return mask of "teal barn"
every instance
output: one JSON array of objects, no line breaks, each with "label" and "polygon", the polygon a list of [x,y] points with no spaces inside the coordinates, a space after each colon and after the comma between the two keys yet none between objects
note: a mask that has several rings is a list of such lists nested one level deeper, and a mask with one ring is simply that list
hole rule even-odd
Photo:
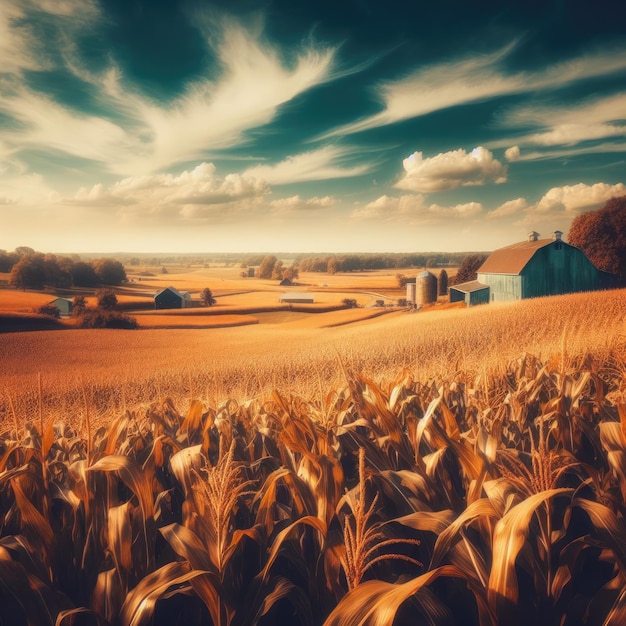
[{"label": "teal barn", "polygon": [[540,239],[539,234],[533,231],[526,241],[514,244],[494,251],[477,271],[477,280],[467,283],[451,287],[451,302],[453,288],[457,293],[453,296],[459,300],[464,299],[468,305],[488,302],[501,302],[610,288],[614,284],[615,277],[596,268],[581,250],[563,241],[561,231],[556,231],[551,239]]}]

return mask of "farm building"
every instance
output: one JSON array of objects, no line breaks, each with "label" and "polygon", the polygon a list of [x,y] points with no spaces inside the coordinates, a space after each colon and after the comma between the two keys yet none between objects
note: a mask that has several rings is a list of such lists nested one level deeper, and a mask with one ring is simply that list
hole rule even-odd
[{"label": "farm building", "polygon": [[185,308],[192,306],[191,296],[189,292],[180,292],[172,286],[170,286],[158,292],[154,297],[155,309],[162,309]]},{"label": "farm building", "polygon": [[281,280],[279,284],[281,286],[292,286],[294,285],[293,281],[289,278],[286,277]]},{"label": "farm building", "polygon": [[60,297],[51,301],[49,304],[56,307],[59,311],[62,316],[70,316],[72,312],[73,308],[73,304],[72,300],[65,298]]},{"label": "farm building", "polygon": [[[499,302],[601,289],[610,287],[614,280],[613,276],[596,268],[581,250],[564,242],[560,231],[555,231],[552,239],[539,239],[539,234],[535,232],[530,233],[527,241],[521,242],[494,251],[477,271],[477,281],[455,285],[451,289],[464,294],[468,288],[480,293],[476,297],[482,302],[487,288],[490,302]],[[467,301],[465,294],[463,299]]]},{"label": "farm building", "polygon": [[285,293],[280,296],[280,303],[305,303],[310,304],[314,303],[314,295],[307,293],[300,293],[295,292],[291,293]]},{"label": "farm building", "polygon": [[449,287],[449,292],[450,302],[459,302],[464,301],[468,306],[472,306],[489,302],[489,286],[483,284],[476,280]]}]

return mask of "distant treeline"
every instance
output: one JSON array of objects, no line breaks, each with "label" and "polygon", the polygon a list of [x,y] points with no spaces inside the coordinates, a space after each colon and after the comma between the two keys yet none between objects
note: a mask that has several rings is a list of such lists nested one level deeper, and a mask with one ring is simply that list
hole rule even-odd
[{"label": "distant treeline", "polygon": [[63,256],[41,253],[27,247],[20,247],[10,254],[0,249],[0,272],[6,273],[10,272],[9,284],[21,288],[40,289],[46,286],[58,288],[81,287],[94,287],[100,285],[119,285],[127,279],[124,267],[119,261],[111,258],[94,259],[89,262],[81,261],[77,255]]},{"label": "distant treeline", "polygon": [[[389,269],[432,267],[459,266],[468,254],[463,252],[461,253],[443,253],[411,254],[405,253],[365,254],[331,254],[315,256],[296,256],[294,260],[300,272],[316,272],[333,274],[337,272],[347,272]],[[256,266],[261,265],[266,256],[256,255],[243,258],[242,266]]]}]

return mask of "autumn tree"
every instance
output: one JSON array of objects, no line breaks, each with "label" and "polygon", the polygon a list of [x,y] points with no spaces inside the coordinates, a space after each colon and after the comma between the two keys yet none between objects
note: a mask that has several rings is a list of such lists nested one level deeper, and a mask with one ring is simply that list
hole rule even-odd
[{"label": "autumn tree", "polygon": [[263,259],[259,267],[257,275],[259,279],[271,279],[274,268],[277,262],[276,256],[270,255],[266,255]]},{"label": "autumn tree", "polygon": [[79,261],[74,263],[71,269],[72,282],[74,286],[81,287],[91,287],[97,285],[98,281],[94,268],[90,263]]},{"label": "autumn tree", "polygon": [[581,214],[574,219],[571,225],[568,236],[568,242],[581,249],[595,266],[599,269],[619,276],[622,280],[626,280],[626,196],[611,198],[601,209]]},{"label": "autumn tree", "polygon": [[485,255],[477,254],[473,254],[465,257],[460,266],[458,271],[451,284],[459,284],[471,281],[476,280],[477,276],[477,271],[485,261],[487,257]]},{"label": "autumn tree", "polygon": [[203,305],[208,307],[213,305],[217,302],[212,293],[210,288],[207,287],[202,290],[201,294],[201,298]]},{"label": "autumn tree", "polygon": [[445,269],[442,269],[439,275],[438,281],[439,295],[442,296],[446,296],[448,293],[448,286],[449,282],[447,273]]},{"label": "autumn tree", "polygon": [[77,295],[73,297],[72,317],[80,317],[85,311],[87,307],[86,297],[81,295]]},{"label": "autumn tree", "polygon": [[110,289],[100,289],[96,292],[97,304],[98,308],[106,310],[112,310],[116,309],[118,302],[117,297],[114,291]]},{"label": "autumn tree", "polygon": [[93,262],[93,266],[97,277],[99,281],[104,284],[114,285],[118,285],[127,280],[125,270],[122,264],[115,259],[103,258]]},{"label": "autumn tree", "polygon": [[29,254],[23,256],[12,268],[10,276],[10,284],[16,287],[24,289],[28,288],[33,289],[41,289],[44,285],[46,281],[46,272],[44,258],[43,254]]},{"label": "autumn tree", "polygon": [[406,287],[407,281],[408,280],[405,274],[401,273],[397,273],[396,275],[396,279],[397,285],[401,289]]}]

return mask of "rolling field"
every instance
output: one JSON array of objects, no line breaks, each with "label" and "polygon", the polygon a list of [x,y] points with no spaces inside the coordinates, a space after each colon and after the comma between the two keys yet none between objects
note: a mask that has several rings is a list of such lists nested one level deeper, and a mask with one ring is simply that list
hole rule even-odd
[{"label": "rolling field", "polygon": [[[75,330],[0,334],[0,425],[0,599],[0,615],[13,624],[129,626],[180,623],[202,626],[347,625],[408,626],[417,623],[478,626],[543,624],[616,626],[623,623],[626,592],[626,301],[624,291],[572,295],[507,304],[416,313],[359,309],[322,314],[273,311],[255,326],[214,329]],[[203,322],[209,316],[169,315],[178,323]],[[327,317],[345,325],[319,329],[313,322]],[[349,316],[386,313],[357,321]]]},{"label": "rolling field", "polygon": [[145,316],[146,323],[158,326],[165,317],[186,328],[182,329],[143,329],[138,331],[76,330],[69,332],[33,332],[0,334],[0,352],[3,356],[3,370],[0,379],[0,417],[8,418],[11,403],[23,414],[29,414],[38,403],[38,377],[41,373],[46,410],[53,416],[65,413],[75,421],[81,421],[87,396],[100,420],[109,412],[169,395],[186,404],[193,397],[215,402],[231,397],[253,397],[272,388],[282,388],[311,397],[322,385],[342,376],[342,367],[379,379],[395,375],[404,367],[421,381],[452,374],[468,379],[502,370],[510,360],[528,352],[539,357],[576,359],[590,353],[600,358],[624,344],[626,301],[623,291],[572,295],[469,309],[456,309],[419,313],[393,312],[376,318],[377,310],[359,309],[317,314],[279,312],[225,317],[232,323],[261,321],[251,326],[228,328],[188,328],[207,324],[208,317],[195,317],[187,310],[171,316]]}]

